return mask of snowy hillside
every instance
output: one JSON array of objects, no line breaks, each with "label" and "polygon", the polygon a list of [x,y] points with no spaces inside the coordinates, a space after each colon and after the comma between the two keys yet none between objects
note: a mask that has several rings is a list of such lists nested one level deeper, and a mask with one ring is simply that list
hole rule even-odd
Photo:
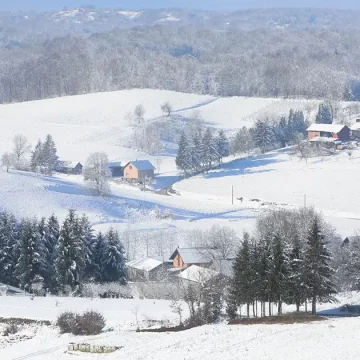
[{"label": "snowy hillside", "polygon": [[[0,186],[1,207],[13,212],[18,216],[47,216],[55,211],[62,219],[67,210],[71,207],[88,214],[92,222],[100,226],[113,224],[123,230],[131,212],[135,228],[195,229],[212,227],[213,223],[232,226],[240,232],[244,229],[251,229],[258,214],[277,204],[302,205],[306,193],[308,205],[317,206],[345,236],[359,228],[360,215],[354,191],[360,174],[356,171],[360,156],[356,151],[351,162],[345,153],[337,158],[311,160],[306,164],[282,152],[257,157],[249,161],[228,159],[222,169],[182,181],[175,186],[181,195],[163,196],[150,192],[144,192],[124,184],[112,184],[112,196],[108,198],[99,198],[86,188],[81,176],[53,178],[42,177],[32,174],[0,171]],[[173,113],[185,121],[195,113],[208,124],[232,132],[244,125],[252,126],[257,117],[273,114],[279,116],[287,114],[291,108],[304,110],[306,116],[311,120],[320,102],[316,100],[293,100],[250,98],[216,98],[207,96],[146,89],[142,90],[130,90],[59,98],[0,106],[0,153],[12,150],[12,137],[18,133],[26,135],[32,144],[50,132],[57,143],[60,159],[84,162],[91,152],[105,151],[111,161],[125,162],[136,159],[150,159],[156,167],[157,159],[162,158],[162,163],[155,184],[155,189],[160,189],[180,180],[174,161],[174,150],[152,156],[127,147],[127,140],[136,125],[130,124],[126,115],[141,103],[145,109],[145,122],[150,123],[162,115],[161,105],[168,101],[173,107]],[[158,207],[171,210],[175,216],[175,220],[157,221],[151,213]],[[237,200],[231,205],[231,185],[235,188],[235,198],[244,197],[243,203]],[[264,206],[249,199],[260,199]]]}]

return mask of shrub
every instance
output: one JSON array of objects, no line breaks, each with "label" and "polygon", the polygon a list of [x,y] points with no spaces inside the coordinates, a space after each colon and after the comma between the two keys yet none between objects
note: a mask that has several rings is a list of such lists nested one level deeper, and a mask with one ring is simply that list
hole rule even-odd
[{"label": "shrub", "polygon": [[83,315],[79,315],[75,318],[77,319],[76,324],[75,332],[72,332],[76,335],[96,335],[100,333],[101,331],[105,326],[105,319],[100,313],[93,311],[87,311]]},{"label": "shrub", "polygon": [[88,311],[81,315],[71,312],[67,312],[63,313],[58,317],[57,322],[57,326],[59,326],[61,333],[71,333],[75,335],[98,335],[105,326],[105,319],[100,313],[93,311]]},{"label": "shrub", "polygon": [[77,319],[77,315],[75,313],[71,312],[65,312],[60,315],[59,316],[57,320],[57,325],[60,329],[61,334],[68,333],[72,333],[75,331]]},{"label": "shrub", "polygon": [[4,336],[8,336],[11,335],[18,333],[19,329],[15,324],[10,324],[8,325],[7,325],[3,333]]}]

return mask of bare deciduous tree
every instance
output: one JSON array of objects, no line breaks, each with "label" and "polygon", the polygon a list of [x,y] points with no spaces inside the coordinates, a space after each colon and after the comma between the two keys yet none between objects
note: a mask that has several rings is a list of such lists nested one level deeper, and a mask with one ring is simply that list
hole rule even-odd
[{"label": "bare deciduous tree", "polygon": [[99,153],[94,153],[89,156],[86,162],[84,173],[84,179],[94,184],[95,188],[99,193],[100,195],[104,195],[109,194],[110,190],[109,187],[108,180],[110,176],[110,172],[108,166],[108,158],[106,154],[101,152],[97,152]]},{"label": "bare deciduous tree", "polygon": [[144,106],[141,104],[140,104],[135,107],[134,114],[138,122],[139,123],[140,123],[144,120],[145,110]]},{"label": "bare deciduous tree", "polygon": [[20,169],[21,164],[24,159],[25,155],[29,153],[31,149],[31,145],[29,144],[28,140],[24,135],[18,134],[14,136],[13,141],[14,149],[13,147],[13,152],[15,159],[15,166]]},{"label": "bare deciduous tree", "polygon": [[11,154],[7,152],[3,154],[1,158],[1,162],[4,167],[6,167],[7,172],[9,172],[10,167],[14,164],[14,156]]}]

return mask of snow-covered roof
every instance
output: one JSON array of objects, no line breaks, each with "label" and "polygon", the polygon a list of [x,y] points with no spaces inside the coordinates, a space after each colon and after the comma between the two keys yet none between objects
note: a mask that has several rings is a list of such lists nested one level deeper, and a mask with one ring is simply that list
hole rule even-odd
[{"label": "snow-covered roof", "polygon": [[329,143],[339,144],[343,143],[339,140],[335,138],[326,137],[322,137],[318,136],[319,137],[315,137],[309,141],[312,142],[324,142]]},{"label": "snow-covered roof", "polygon": [[149,271],[153,270],[154,269],[163,264],[163,262],[159,260],[147,257],[142,259],[132,261],[127,263],[127,265],[129,268],[133,268],[138,270]]},{"label": "snow-covered roof", "polygon": [[351,130],[356,131],[356,130],[360,130],[360,122],[357,122],[351,126]]},{"label": "snow-covered roof", "polygon": [[4,288],[4,289],[6,288],[8,292],[15,294],[24,295],[29,294],[23,290],[6,284],[2,283],[0,283],[0,287],[1,289]]},{"label": "snow-covered roof", "polygon": [[170,258],[173,260],[176,256],[178,252],[185,264],[202,264],[211,262],[211,260],[215,254],[213,249],[201,248],[177,248]]},{"label": "snow-covered roof", "polygon": [[139,160],[135,161],[128,162],[130,163],[139,170],[155,170],[155,168],[151,163],[150,161],[146,160]]},{"label": "snow-covered roof", "polygon": [[81,165],[81,163],[72,161],[59,161],[58,164],[59,167],[74,168],[79,164]]},{"label": "snow-covered roof", "polygon": [[121,167],[121,162],[110,162],[107,164],[109,168],[116,168]]},{"label": "snow-covered roof", "polygon": [[346,127],[346,125],[336,124],[312,124],[307,130],[307,131],[324,132],[328,132],[337,134],[338,133],[345,127]]},{"label": "snow-covered roof", "polygon": [[186,269],[179,274],[178,277],[185,280],[192,281],[197,283],[202,284],[219,275],[219,273],[215,271],[195,265],[192,265]]}]

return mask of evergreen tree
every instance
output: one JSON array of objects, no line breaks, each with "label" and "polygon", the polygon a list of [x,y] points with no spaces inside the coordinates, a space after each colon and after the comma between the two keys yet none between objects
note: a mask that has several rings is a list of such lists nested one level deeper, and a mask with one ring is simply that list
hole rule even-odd
[{"label": "evergreen tree", "polygon": [[223,157],[225,157],[229,155],[229,147],[228,140],[223,130],[220,130],[217,137],[216,142],[217,140],[217,152],[219,156],[218,162],[219,164],[222,163]]},{"label": "evergreen tree", "polygon": [[270,150],[274,148],[274,143],[275,139],[273,126],[267,121],[259,120],[258,120],[255,125],[254,132],[254,140],[256,145],[261,151],[263,153]]},{"label": "evergreen tree", "polygon": [[319,109],[315,119],[315,122],[319,124],[332,124],[333,122],[333,111],[332,107],[330,103],[323,103],[319,105]]},{"label": "evergreen tree", "polygon": [[111,228],[106,235],[106,241],[104,245],[104,249],[102,262],[103,276],[103,281],[108,282],[120,282],[125,285],[127,278],[126,264],[125,251],[124,246],[120,240],[118,232]]},{"label": "evergreen tree", "polygon": [[179,141],[177,154],[176,161],[176,165],[178,169],[182,170],[185,174],[185,176],[191,173],[192,168],[193,168],[191,151],[190,150],[190,145],[186,136],[185,133],[182,133]]},{"label": "evergreen tree", "polygon": [[49,133],[46,138],[42,148],[44,167],[44,173],[47,175],[52,175],[58,164],[58,159],[56,146],[54,141],[51,135]]},{"label": "evergreen tree", "polygon": [[54,214],[47,220],[46,227],[45,245],[46,251],[46,275],[44,279],[44,287],[52,292],[56,291],[57,286],[56,277],[56,271],[55,267],[56,259],[56,250],[60,234],[60,228],[59,223],[57,218]]},{"label": "evergreen tree", "polygon": [[212,164],[218,160],[219,158],[218,148],[216,140],[216,138],[214,138],[210,127],[208,127],[205,132],[201,140],[200,148],[201,158],[201,162],[205,170],[207,171],[211,170],[212,166]]},{"label": "evergreen tree", "polygon": [[237,299],[236,288],[236,284],[232,279],[226,298],[226,312],[229,319],[232,320],[236,319],[237,315],[238,308]]},{"label": "evergreen tree", "polygon": [[8,285],[17,286],[18,282],[15,275],[15,268],[18,261],[19,228],[13,215],[5,212],[0,213],[0,282]]},{"label": "evergreen tree", "polygon": [[254,276],[254,272],[251,265],[251,257],[250,242],[249,235],[245,233],[241,248],[238,252],[235,260],[233,269],[234,273],[233,286],[234,287],[232,291],[236,294],[237,300],[237,305],[246,304],[247,306],[247,316],[250,317],[250,304],[252,304],[255,298],[255,291],[253,285]]},{"label": "evergreen tree", "polygon": [[275,235],[272,246],[272,267],[273,289],[273,296],[278,304],[278,315],[281,315],[282,311],[282,304],[286,296],[287,286],[287,282],[289,270],[289,263],[285,248],[282,240],[279,235]]},{"label": "evergreen tree", "polygon": [[305,252],[305,275],[307,290],[307,296],[312,300],[312,314],[316,315],[316,309],[317,301],[330,301],[333,299],[331,295],[336,293],[332,280],[334,272],[330,266],[331,258],[331,252],[326,248],[325,238],[321,232],[321,225],[318,216],[315,216],[308,234],[307,241],[307,246]]},{"label": "evergreen tree", "polygon": [[193,143],[191,151],[191,162],[193,171],[197,172],[201,170],[201,141],[200,134],[198,133],[196,133],[193,138]]},{"label": "evergreen tree", "polygon": [[96,268],[94,262],[94,252],[95,240],[94,231],[85,213],[80,220],[80,231],[81,231],[84,243],[84,253],[85,263],[84,274],[83,278],[88,281],[94,279],[94,275]]},{"label": "evergreen tree", "polygon": [[39,139],[31,155],[31,159],[30,163],[31,169],[33,172],[37,172],[41,173],[44,165],[44,158],[43,145],[40,139]]},{"label": "evergreen tree", "polygon": [[80,230],[78,218],[74,210],[70,210],[61,228],[57,250],[56,268],[57,280],[59,288],[63,290],[68,286],[73,289],[80,284],[82,274],[84,269],[85,263],[84,247],[83,238]]},{"label": "evergreen tree", "polygon": [[42,283],[44,279],[42,277],[45,255],[45,251],[41,241],[36,220],[23,220],[21,226],[21,236],[19,249],[20,253],[19,259],[16,268],[16,274],[22,287],[28,291],[31,291],[34,284],[37,283]]},{"label": "evergreen tree", "polygon": [[104,270],[103,265],[103,261],[105,254],[105,250],[106,240],[103,234],[100,231],[96,237],[95,241],[93,245],[92,254],[92,270],[93,280],[97,283],[101,283],[103,280],[103,274]]},{"label": "evergreen tree", "polygon": [[290,304],[295,304],[296,306],[297,312],[299,312],[301,304],[305,301],[305,277],[304,256],[300,241],[298,236],[296,234],[294,242],[292,245],[292,250],[289,257],[289,276],[287,286],[287,297],[286,302]]}]

